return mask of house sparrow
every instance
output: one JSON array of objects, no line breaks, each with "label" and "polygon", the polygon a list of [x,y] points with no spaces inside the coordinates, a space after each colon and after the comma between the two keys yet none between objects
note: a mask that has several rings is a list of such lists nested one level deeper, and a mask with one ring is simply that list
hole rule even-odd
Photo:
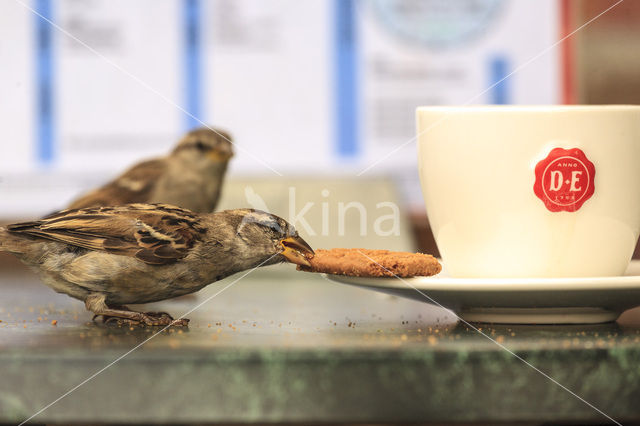
[{"label": "house sparrow", "polygon": [[213,131],[207,128],[199,128],[186,134],[168,156],[139,163],[114,180],[101,187],[82,196],[71,203],[68,208],[73,209],[92,207],[122,205],[130,203],[166,203],[180,206],[196,212],[210,212],[214,210],[219,198],[228,163],[233,154],[231,136],[222,130]]},{"label": "house sparrow", "polygon": [[281,218],[258,210],[248,209],[229,210],[216,213],[199,214],[167,204],[130,204],[123,206],[65,210],[34,221],[9,225],[5,228],[0,227],[0,251],[10,252],[39,273],[44,283],[56,291],[84,301],[87,309],[106,320],[114,319],[150,325],[186,325],[188,320],[175,320],[167,313],[139,312],[131,311],[123,305],[154,302],[194,292],[209,284],[241,271],[260,266],[286,262],[302,265],[309,265],[307,258],[313,256],[313,250],[298,234],[294,227]]}]

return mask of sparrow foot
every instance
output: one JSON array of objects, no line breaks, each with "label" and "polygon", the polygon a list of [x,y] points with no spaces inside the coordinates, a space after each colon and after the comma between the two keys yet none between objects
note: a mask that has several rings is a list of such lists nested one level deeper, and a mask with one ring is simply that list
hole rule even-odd
[{"label": "sparrow foot", "polygon": [[172,316],[165,312],[140,312],[132,311],[128,308],[124,306],[112,307],[107,306],[105,302],[105,296],[101,294],[91,294],[85,301],[86,308],[94,313],[94,321],[98,316],[102,316],[104,324],[115,322],[119,324],[136,325],[142,324],[150,326],[188,326],[189,319],[184,318],[174,320]]},{"label": "sparrow foot", "polygon": [[[145,312],[147,313],[128,311],[124,311],[137,315],[129,315],[126,317],[115,315],[108,315],[102,314],[103,320],[101,321],[105,324],[110,324],[115,323],[119,325],[140,325],[142,324],[150,326],[188,326],[189,319],[183,318],[175,320],[168,314],[164,312]],[[99,315],[95,315],[94,319]]]}]

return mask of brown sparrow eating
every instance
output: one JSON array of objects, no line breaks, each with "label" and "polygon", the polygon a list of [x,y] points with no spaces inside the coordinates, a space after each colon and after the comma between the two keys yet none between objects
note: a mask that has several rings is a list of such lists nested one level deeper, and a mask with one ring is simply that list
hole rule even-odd
[{"label": "brown sparrow eating", "polygon": [[167,313],[137,312],[128,309],[125,305],[153,302],[191,293],[235,273],[260,266],[286,262],[309,266],[308,258],[313,256],[313,250],[283,218],[254,209],[242,209],[200,214],[167,204],[130,204],[122,206],[64,210],[38,220],[0,227],[0,251],[10,252],[39,273],[44,283],[57,291],[83,301],[87,309],[105,318],[150,325],[186,325],[189,320],[175,320]]}]

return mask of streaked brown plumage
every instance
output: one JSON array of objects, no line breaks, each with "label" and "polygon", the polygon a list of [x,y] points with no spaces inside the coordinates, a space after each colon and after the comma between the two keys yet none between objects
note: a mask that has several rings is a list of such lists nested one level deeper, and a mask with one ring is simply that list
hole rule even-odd
[{"label": "streaked brown plumage", "polygon": [[194,292],[211,283],[243,270],[286,261],[298,264],[308,264],[307,257],[313,255],[313,250],[298,235],[294,228],[281,218],[267,213],[250,209],[229,210],[217,213],[199,214],[174,206],[161,204],[133,204],[124,206],[66,210],[36,221],[14,224],[0,229],[0,251],[11,252],[39,273],[44,282],[58,292],[64,293],[85,302],[86,307],[97,315],[153,325],[165,325],[173,323],[169,314],[140,313],[131,311],[122,305],[153,302]]},{"label": "streaked brown plumage", "polygon": [[134,166],[111,182],[78,198],[68,206],[72,209],[105,206],[113,206],[134,203],[164,203],[177,205],[193,211],[207,213],[214,210],[219,199],[228,163],[233,154],[230,134],[218,129],[214,132],[208,128],[201,128],[189,132],[181,140],[173,151],[167,157],[144,161]]}]

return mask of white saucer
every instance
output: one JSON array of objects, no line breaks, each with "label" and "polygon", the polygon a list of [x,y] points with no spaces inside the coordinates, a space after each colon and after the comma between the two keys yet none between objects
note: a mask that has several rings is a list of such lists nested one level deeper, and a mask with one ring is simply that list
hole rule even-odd
[{"label": "white saucer", "polygon": [[616,320],[622,312],[633,307],[640,305],[640,261],[636,260],[631,262],[624,276],[613,277],[565,278],[518,278],[474,279],[452,278],[444,272],[434,277],[418,277],[402,279],[394,278],[374,278],[352,277],[326,274],[328,278],[334,281],[366,288],[445,307],[453,311],[464,320],[471,322],[538,324],[602,323]]}]

